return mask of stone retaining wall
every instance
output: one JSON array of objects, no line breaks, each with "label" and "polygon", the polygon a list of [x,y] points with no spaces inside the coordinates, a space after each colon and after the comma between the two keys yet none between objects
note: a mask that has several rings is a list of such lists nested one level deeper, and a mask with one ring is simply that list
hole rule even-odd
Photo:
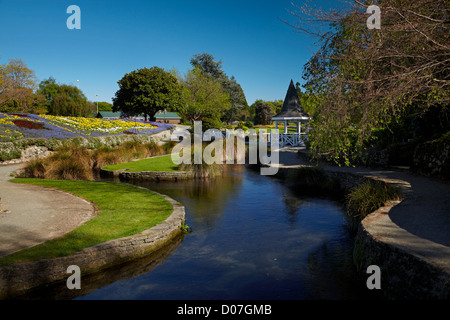
[{"label": "stone retaining wall", "polygon": [[[387,216],[390,210],[402,201],[392,201],[369,215],[360,222],[355,241],[354,260],[356,265],[361,274],[365,275],[368,266],[375,264],[381,268],[383,292],[388,299],[450,299],[450,273],[444,269],[415,254],[394,245],[380,241],[377,237],[376,227],[372,226],[378,220]],[[325,167],[320,172],[330,181],[336,181],[342,190],[347,193],[353,188],[368,180],[374,179],[383,181],[389,184],[394,184],[402,188],[404,195],[408,195],[407,185],[406,181],[393,181],[374,176],[369,176],[336,170],[331,167]],[[288,177],[290,171],[296,169],[287,167],[279,169],[278,176],[282,178]],[[305,167],[316,168],[306,165]]]},{"label": "stone retaining wall", "polygon": [[0,268],[0,299],[6,299],[16,297],[38,287],[66,280],[71,275],[67,273],[67,268],[72,265],[76,265],[80,268],[82,276],[94,273],[148,254],[159,248],[182,232],[181,227],[185,220],[185,209],[180,203],[164,195],[160,195],[173,204],[173,212],[165,221],[152,228],[135,235],[105,242],[83,250],[71,256],[21,263]]},{"label": "stone retaining wall", "polygon": [[170,172],[163,171],[163,172],[150,171],[130,172],[124,171],[127,169],[121,170],[111,171],[102,169],[100,172],[100,177],[106,177],[110,178],[114,177],[118,178],[122,181],[177,181],[190,179],[194,178],[194,174],[191,172],[178,171]]},{"label": "stone retaining wall", "polygon": [[385,296],[389,299],[435,299],[450,299],[450,274],[434,264],[426,261],[417,255],[408,252],[396,246],[377,239],[376,233],[370,227],[371,222],[381,218],[389,212],[395,204],[393,205],[388,205],[379,209],[365,218],[360,225],[355,241],[354,250],[354,261],[358,271],[362,274],[365,274],[367,269],[370,265],[378,265],[381,270],[381,288]]}]

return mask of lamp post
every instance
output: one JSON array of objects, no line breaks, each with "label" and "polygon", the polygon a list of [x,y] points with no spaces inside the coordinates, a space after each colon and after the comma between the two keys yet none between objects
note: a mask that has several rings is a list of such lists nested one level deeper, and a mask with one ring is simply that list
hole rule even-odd
[{"label": "lamp post", "polygon": [[[97,108],[97,117],[99,112],[98,107],[98,98],[96,99],[97,101],[96,100]],[[98,97],[98,94],[96,94],[96,97]]]}]

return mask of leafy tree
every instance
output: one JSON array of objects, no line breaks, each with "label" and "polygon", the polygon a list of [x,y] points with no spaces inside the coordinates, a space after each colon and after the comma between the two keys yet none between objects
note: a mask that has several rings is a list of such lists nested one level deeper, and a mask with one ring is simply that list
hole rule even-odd
[{"label": "leafy tree", "polygon": [[250,112],[252,116],[252,119],[254,119],[256,114],[256,106],[261,105],[259,104],[264,104],[270,107],[271,110],[273,115],[275,115],[282,111],[281,110],[283,106],[284,102],[283,100],[265,101],[261,99],[257,99],[250,107]]},{"label": "leafy tree", "polygon": [[40,82],[38,92],[44,96],[46,100],[48,113],[52,115],[67,116],[91,116],[94,110],[94,107],[87,99],[81,90],[76,87],[77,86],[62,84],[57,84],[54,78],[51,77]]},{"label": "leafy tree", "polygon": [[[399,121],[399,118],[407,118],[413,115],[421,118],[431,106],[439,106],[441,116],[448,114],[450,64],[449,29],[447,13],[448,1],[438,0],[431,2],[426,0],[408,1],[385,0],[378,3],[382,13],[381,30],[369,30],[366,26],[367,15],[366,10],[371,1],[355,1],[353,5],[328,11],[317,8],[304,6],[293,12],[298,23],[290,24],[298,31],[315,35],[321,47],[305,66],[303,74],[305,93],[315,107],[310,140],[313,152],[330,152],[338,162],[348,164],[366,148],[372,146],[376,137],[374,133],[383,130],[394,134],[393,128],[399,125],[410,125],[411,121]],[[408,127],[409,135],[413,137],[412,128]]]},{"label": "leafy tree", "polygon": [[96,105],[96,107],[98,103],[98,109],[100,111],[112,111],[113,109],[113,105],[111,103],[105,102],[94,102],[94,105]]},{"label": "leafy tree", "polygon": [[198,68],[191,70],[189,70],[182,81],[184,89],[183,90],[184,101],[186,101],[186,107],[182,110],[187,119],[192,122],[205,118],[218,119],[226,110],[230,108],[230,99],[228,94],[223,90],[221,85],[210,75],[203,72]]},{"label": "leafy tree", "polygon": [[219,79],[226,77],[226,75],[222,69],[222,61],[215,61],[215,57],[210,54],[206,53],[196,54],[191,58],[191,64],[194,68],[198,68],[203,72],[210,75],[214,78]]},{"label": "leafy tree", "polygon": [[225,122],[230,123],[240,117],[245,110],[249,108],[243,89],[233,75],[230,79],[223,70],[222,67],[222,60],[215,61],[215,58],[211,54],[205,53],[194,55],[191,61],[192,66],[199,69],[202,72],[209,75],[218,82],[219,82],[223,89],[223,91],[229,94],[231,104],[227,111],[221,115],[221,119]]},{"label": "leafy tree", "polygon": [[254,121],[256,125],[260,124],[261,125],[267,125],[272,123],[272,119],[274,115],[271,107],[267,104],[261,101],[255,104],[255,114]]},{"label": "leafy tree", "polygon": [[248,109],[248,104],[244,93],[241,87],[237,82],[233,75],[230,79],[224,77],[221,81],[222,88],[229,94],[231,103],[230,107],[224,114],[222,118],[224,122],[230,123],[234,120],[239,119],[244,111]]},{"label": "leafy tree", "polygon": [[120,111],[126,114],[133,115],[143,114],[146,118],[153,117],[156,112],[166,109],[173,111],[180,111],[184,106],[182,99],[182,89],[177,79],[173,74],[155,66],[152,69],[144,68],[133,71],[124,75],[122,79],[118,81],[119,88],[113,100],[113,112]]},{"label": "leafy tree", "polygon": [[43,97],[35,93],[36,83],[36,78],[33,70],[29,69],[21,59],[9,59],[9,63],[4,65],[0,65],[0,110],[4,112],[42,112],[46,109],[42,109],[44,101]]}]

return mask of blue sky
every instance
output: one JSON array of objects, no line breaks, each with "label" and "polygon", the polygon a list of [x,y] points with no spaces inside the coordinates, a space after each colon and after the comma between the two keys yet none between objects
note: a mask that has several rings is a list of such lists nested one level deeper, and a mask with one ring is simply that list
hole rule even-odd
[{"label": "blue sky", "polygon": [[[90,101],[111,101],[118,89],[117,82],[127,73],[140,68],[157,66],[168,70],[174,68],[183,73],[191,68],[190,59],[194,54],[206,52],[223,61],[223,69],[228,76],[234,76],[244,90],[248,103],[252,104],[256,99],[271,100],[284,98],[291,79],[302,83],[301,75],[303,66],[315,51],[314,39],[298,33],[280,20],[296,21],[286,10],[292,9],[291,0],[232,0],[214,1],[192,0],[188,1],[88,0],[0,0],[0,64],[6,64],[9,58],[21,58],[41,81],[52,76],[60,83],[78,85]],[[70,15],[66,13],[67,7],[73,4],[81,8],[81,30],[69,30],[65,24]],[[300,5],[302,0],[293,1]]]}]

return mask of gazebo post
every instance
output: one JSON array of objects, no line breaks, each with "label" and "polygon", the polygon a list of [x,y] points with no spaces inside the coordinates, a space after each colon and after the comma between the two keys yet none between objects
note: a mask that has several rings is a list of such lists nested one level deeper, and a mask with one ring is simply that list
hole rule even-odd
[{"label": "gazebo post", "polygon": [[288,132],[287,124],[287,120],[284,120],[284,133],[287,134]]}]

